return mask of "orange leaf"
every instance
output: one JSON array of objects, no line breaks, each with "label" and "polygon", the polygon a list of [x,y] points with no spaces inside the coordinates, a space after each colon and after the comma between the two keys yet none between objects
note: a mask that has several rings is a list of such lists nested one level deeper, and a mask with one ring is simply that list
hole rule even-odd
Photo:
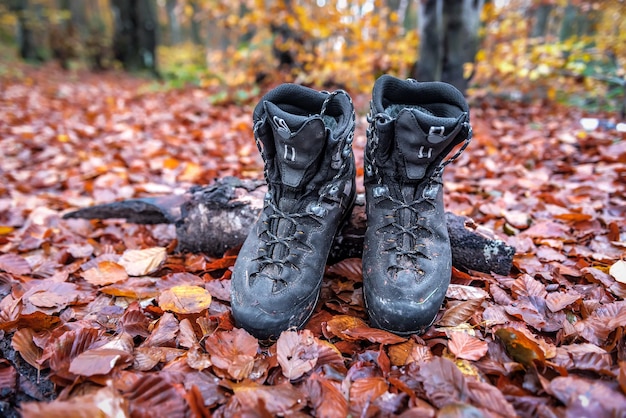
[{"label": "orange leaf", "polygon": [[124,267],[117,263],[110,261],[100,261],[98,265],[83,272],[83,278],[91,284],[100,286],[120,282],[129,278]]},{"label": "orange leaf", "polygon": [[11,341],[12,348],[20,353],[21,357],[30,365],[37,369],[42,369],[39,360],[42,358],[43,350],[34,344],[33,338],[36,334],[35,331],[30,328],[23,328],[16,331]]},{"label": "orange leaf", "polygon": [[503,343],[508,354],[516,361],[526,366],[530,366],[536,361],[543,363],[545,362],[545,356],[543,351],[540,346],[521,332],[513,328],[500,328],[494,333]]},{"label": "orange leaf", "polygon": [[476,361],[483,357],[488,352],[488,344],[484,341],[482,341],[477,338],[471,336],[464,332],[451,332],[448,347],[450,351],[458,358]]},{"label": "orange leaf", "polygon": [[347,341],[355,341],[359,339],[346,334],[345,333],[346,330],[353,329],[359,327],[367,327],[367,324],[362,319],[355,317],[347,315],[336,315],[329,321],[326,324],[325,330],[333,336],[336,336]]}]

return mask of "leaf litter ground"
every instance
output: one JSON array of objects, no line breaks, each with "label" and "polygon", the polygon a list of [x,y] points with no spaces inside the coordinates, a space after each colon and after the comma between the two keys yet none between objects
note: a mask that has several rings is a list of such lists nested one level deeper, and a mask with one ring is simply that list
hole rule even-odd
[{"label": "leaf litter ground", "polygon": [[[177,253],[172,225],[133,225],[120,220],[90,221],[61,218],[66,211],[127,198],[184,193],[187,188],[225,176],[260,178],[263,169],[251,133],[252,105],[211,105],[211,92],[197,89],[150,91],[145,82],[115,73],[99,74],[66,73],[47,67],[39,69],[26,68],[20,78],[3,77],[0,81],[0,291],[1,409],[5,415],[42,416],[363,416],[546,416],[623,416],[626,405],[626,314],[624,264],[626,241],[626,142],[621,134],[605,131],[583,132],[577,123],[583,112],[549,103],[521,103],[486,97],[471,97],[474,143],[446,173],[446,209],[472,217],[482,232],[502,239],[517,248],[513,269],[508,276],[455,270],[445,303],[433,327],[425,335],[404,338],[369,327],[363,306],[360,259],[348,259],[328,267],[319,306],[305,330],[284,332],[276,343],[266,346],[233,324],[229,308],[230,270],[236,258],[236,248],[217,260],[201,254]],[[360,111],[354,152],[361,168],[368,97],[354,98]]]}]

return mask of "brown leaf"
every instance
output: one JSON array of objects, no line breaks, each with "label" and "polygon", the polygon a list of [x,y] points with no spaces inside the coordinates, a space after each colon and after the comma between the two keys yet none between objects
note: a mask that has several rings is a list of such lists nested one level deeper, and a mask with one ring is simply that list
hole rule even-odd
[{"label": "brown leaf", "polygon": [[174,315],[168,312],[165,312],[158,322],[150,335],[141,345],[143,347],[162,347],[164,346],[171,347],[175,346],[175,341],[179,328],[178,322]]},{"label": "brown leaf", "polygon": [[422,362],[432,360],[432,354],[429,348],[424,345],[416,343],[412,338],[399,344],[389,346],[388,351],[390,361],[393,366],[402,366],[407,365],[413,362]]},{"label": "brown leaf", "polygon": [[623,413],[626,402],[626,396],[618,391],[602,380],[590,380],[574,376],[567,377],[557,377],[551,380],[549,387],[550,392],[567,407],[568,414],[572,416],[606,417],[613,416],[619,416]]},{"label": "brown leaf", "polygon": [[355,282],[362,282],[362,260],[359,258],[349,258],[340,261],[333,265],[329,267],[326,272],[330,274],[334,274]]},{"label": "brown leaf", "polygon": [[49,358],[50,367],[53,373],[53,377],[72,381],[77,377],[69,370],[72,360],[82,353],[90,348],[100,335],[100,330],[93,328],[89,328],[82,324],[82,327],[63,333],[59,338],[50,342],[44,350],[44,358]]},{"label": "brown leaf", "polygon": [[527,274],[523,274],[516,279],[512,286],[511,290],[513,294],[516,298],[520,298],[521,296],[525,296],[529,297],[534,296],[545,298],[547,294],[546,290],[544,285]]},{"label": "brown leaf", "polygon": [[184,286],[175,286],[169,289],[165,290],[160,294],[158,299],[159,307],[165,311],[170,311],[179,314],[184,314],[199,313],[205,310],[210,306],[212,298],[209,292],[202,287],[183,285]]},{"label": "brown leaf", "polygon": [[367,324],[361,319],[353,316],[345,315],[335,315],[331,320],[327,322],[324,328],[325,333],[331,336],[335,336],[348,341],[355,341],[359,339],[345,334],[345,331],[359,327],[367,327]]},{"label": "brown leaf", "polygon": [[158,415],[166,417],[179,417],[186,416],[187,409],[187,405],[184,398],[184,391],[171,383],[167,373],[153,373],[144,375],[129,389],[123,395],[129,401],[131,417],[148,418],[154,417],[156,411],[158,411]]},{"label": "brown leaf", "polygon": [[138,302],[135,301],[130,304],[125,311],[118,324],[122,331],[129,334],[133,337],[138,336],[146,337],[150,335],[148,328],[150,322],[142,310]]},{"label": "brown leaf", "polygon": [[16,275],[27,275],[31,273],[31,267],[27,261],[22,257],[16,254],[11,253],[8,253],[0,255],[0,270],[6,271],[8,273]]},{"label": "brown leaf", "polygon": [[56,282],[49,279],[41,281],[27,291],[22,297],[23,307],[22,314],[29,314],[34,312],[40,310],[49,314],[57,313],[69,305],[80,303],[86,303],[94,299],[95,294],[89,290],[85,290],[73,283],[63,282]]},{"label": "brown leaf", "polygon": [[195,331],[191,322],[188,318],[185,318],[180,321],[179,326],[179,332],[177,338],[177,345],[186,348],[190,348],[198,344],[198,339],[196,335]]},{"label": "brown leaf", "polygon": [[351,382],[349,393],[349,397],[352,410],[356,409],[362,411],[365,406],[371,404],[379,397],[386,393],[388,388],[388,384],[385,378],[381,377],[366,377],[358,379]]},{"label": "brown leaf", "polygon": [[576,322],[574,326],[577,332],[584,338],[591,343],[600,346],[604,345],[608,338],[610,333],[614,331],[617,327],[626,325],[626,301],[619,301],[604,305],[596,309],[590,316],[583,320]]},{"label": "brown leaf", "polygon": [[557,354],[553,361],[557,364],[569,370],[587,370],[613,377],[612,362],[611,354],[597,346],[593,344],[585,343],[579,344],[563,345],[557,348]]},{"label": "brown leaf", "polygon": [[440,320],[435,324],[444,327],[454,327],[466,322],[478,311],[482,304],[482,299],[472,299],[455,304],[446,310]]},{"label": "brown leaf", "polygon": [[547,295],[546,300],[546,305],[550,311],[555,312],[561,311],[570,305],[576,302],[582,298],[582,296],[576,292],[571,291],[569,292],[552,292]]},{"label": "brown leaf", "polygon": [[348,414],[348,403],[340,389],[338,384],[315,373],[306,381],[305,385],[313,406],[315,416],[333,418],[345,418]]},{"label": "brown leaf", "polygon": [[450,340],[448,344],[448,349],[458,358],[476,361],[483,357],[488,352],[488,346],[487,342],[479,340],[480,339],[471,336],[464,332],[450,332]]},{"label": "brown leaf", "polygon": [[78,375],[84,376],[105,375],[111,372],[116,365],[127,363],[131,360],[131,354],[125,351],[116,349],[102,348],[87,350],[81,353],[70,362],[69,372]]},{"label": "brown leaf", "polygon": [[307,330],[301,331],[286,331],[282,332],[276,343],[276,349],[278,361],[281,367],[284,376],[291,380],[297,379],[314,368],[318,359],[318,347],[311,331]]},{"label": "brown leaf", "polygon": [[23,328],[16,331],[11,341],[12,348],[20,353],[21,357],[29,364],[36,369],[41,369],[41,366],[39,362],[44,351],[34,343],[33,339],[36,334],[35,331],[30,328]]},{"label": "brown leaf", "polygon": [[303,408],[305,404],[303,395],[300,391],[288,382],[272,386],[267,386],[249,381],[244,381],[240,383],[235,383],[231,385],[237,399],[241,405],[251,410],[258,410],[259,405],[263,405],[271,414],[286,414],[298,411]]},{"label": "brown leaf", "polygon": [[357,340],[367,340],[373,343],[387,344],[396,344],[407,340],[405,338],[384,330],[367,326],[358,326],[356,327],[347,329],[343,331],[343,335],[351,337]]},{"label": "brown leaf", "polygon": [[65,400],[57,400],[50,402],[24,402],[20,404],[20,410],[22,418],[73,418],[96,417],[125,417],[129,416],[129,407],[126,401],[115,388],[110,385],[82,395],[74,396]]},{"label": "brown leaf", "polygon": [[129,279],[119,282],[100,288],[100,292],[106,294],[119,297],[127,297],[135,299],[144,299],[158,296],[160,292],[157,288],[154,279],[147,277],[131,277]]},{"label": "brown leaf", "polygon": [[166,257],[166,249],[163,247],[154,247],[141,250],[126,250],[118,261],[121,266],[123,266],[129,276],[141,276],[148,275],[158,270]]},{"label": "brown leaf", "polygon": [[258,340],[242,329],[236,328],[230,331],[218,331],[209,336],[205,341],[205,348],[210,355],[213,365],[226,371],[230,374],[233,379],[240,380],[248,377],[254,365],[255,358],[259,347]]},{"label": "brown leaf", "polygon": [[518,415],[512,405],[506,399],[501,391],[497,388],[487,383],[471,379],[467,379],[467,383],[468,393],[473,403],[504,417],[517,417]]},{"label": "brown leaf", "polygon": [[452,361],[441,357],[433,357],[430,361],[423,363],[420,368],[418,373],[423,385],[425,392],[432,404],[439,408],[452,402],[464,402],[467,398],[467,383],[463,374]]},{"label": "brown leaf", "polygon": [[207,369],[212,366],[212,363],[209,355],[205,353],[202,349],[199,344],[196,344],[191,347],[188,352],[187,357],[187,364],[192,368],[201,371]]},{"label": "brown leaf", "polygon": [[98,265],[83,272],[82,277],[88,282],[94,285],[101,286],[119,282],[128,279],[128,275],[123,267],[119,264],[112,261],[100,261]]}]

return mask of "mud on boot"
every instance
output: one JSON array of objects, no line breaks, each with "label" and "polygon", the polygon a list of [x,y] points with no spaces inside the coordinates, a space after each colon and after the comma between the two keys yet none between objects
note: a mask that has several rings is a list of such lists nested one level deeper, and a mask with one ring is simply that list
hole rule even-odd
[{"label": "mud on boot", "polygon": [[350,215],[355,196],[355,168],[352,147],[355,116],[352,101],[345,91],[321,92],[294,84],[283,84],[265,95],[254,110],[254,135],[265,164],[265,177],[268,187],[262,213],[243,244],[233,270],[231,304],[236,324],[262,340],[277,338],[285,329],[302,327],[311,315],[317,302],[327,259],[334,237],[343,219]]},{"label": "mud on boot", "polygon": [[[418,83],[412,80],[402,80],[386,75],[378,79],[373,89],[365,158],[364,184],[366,191],[367,230],[365,236],[363,259],[364,299],[372,325],[399,334],[421,333],[432,324],[443,302],[451,277],[451,252],[443,204],[443,190],[442,177],[445,166],[457,158],[469,143],[471,136],[468,105],[463,95],[451,85],[439,82]],[[443,160],[460,143],[460,149],[448,160]]]}]

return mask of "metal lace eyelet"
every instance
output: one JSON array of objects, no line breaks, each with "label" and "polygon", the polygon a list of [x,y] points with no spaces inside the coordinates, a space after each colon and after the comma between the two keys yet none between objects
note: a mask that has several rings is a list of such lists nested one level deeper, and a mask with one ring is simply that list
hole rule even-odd
[{"label": "metal lace eyelet", "polygon": [[371,164],[367,164],[365,168],[366,175],[368,176],[372,176],[373,174],[373,169]]},{"label": "metal lace eyelet", "polygon": [[272,193],[270,192],[266,192],[264,196],[264,199],[267,200],[271,200],[272,198]]},{"label": "metal lace eyelet", "polygon": [[309,212],[314,215],[318,217],[322,217],[326,216],[327,210],[323,207],[319,205],[313,205],[309,208]]},{"label": "metal lace eyelet", "polygon": [[330,195],[334,196],[338,193],[339,189],[339,187],[338,185],[334,185],[330,187],[329,192]]},{"label": "metal lace eyelet", "polygon": [[389,191],[388,187],[384,185],[382,185],[374,187],[372,191],[373,197],[377,198],[381,197],[386,196],[388,195]]}]

